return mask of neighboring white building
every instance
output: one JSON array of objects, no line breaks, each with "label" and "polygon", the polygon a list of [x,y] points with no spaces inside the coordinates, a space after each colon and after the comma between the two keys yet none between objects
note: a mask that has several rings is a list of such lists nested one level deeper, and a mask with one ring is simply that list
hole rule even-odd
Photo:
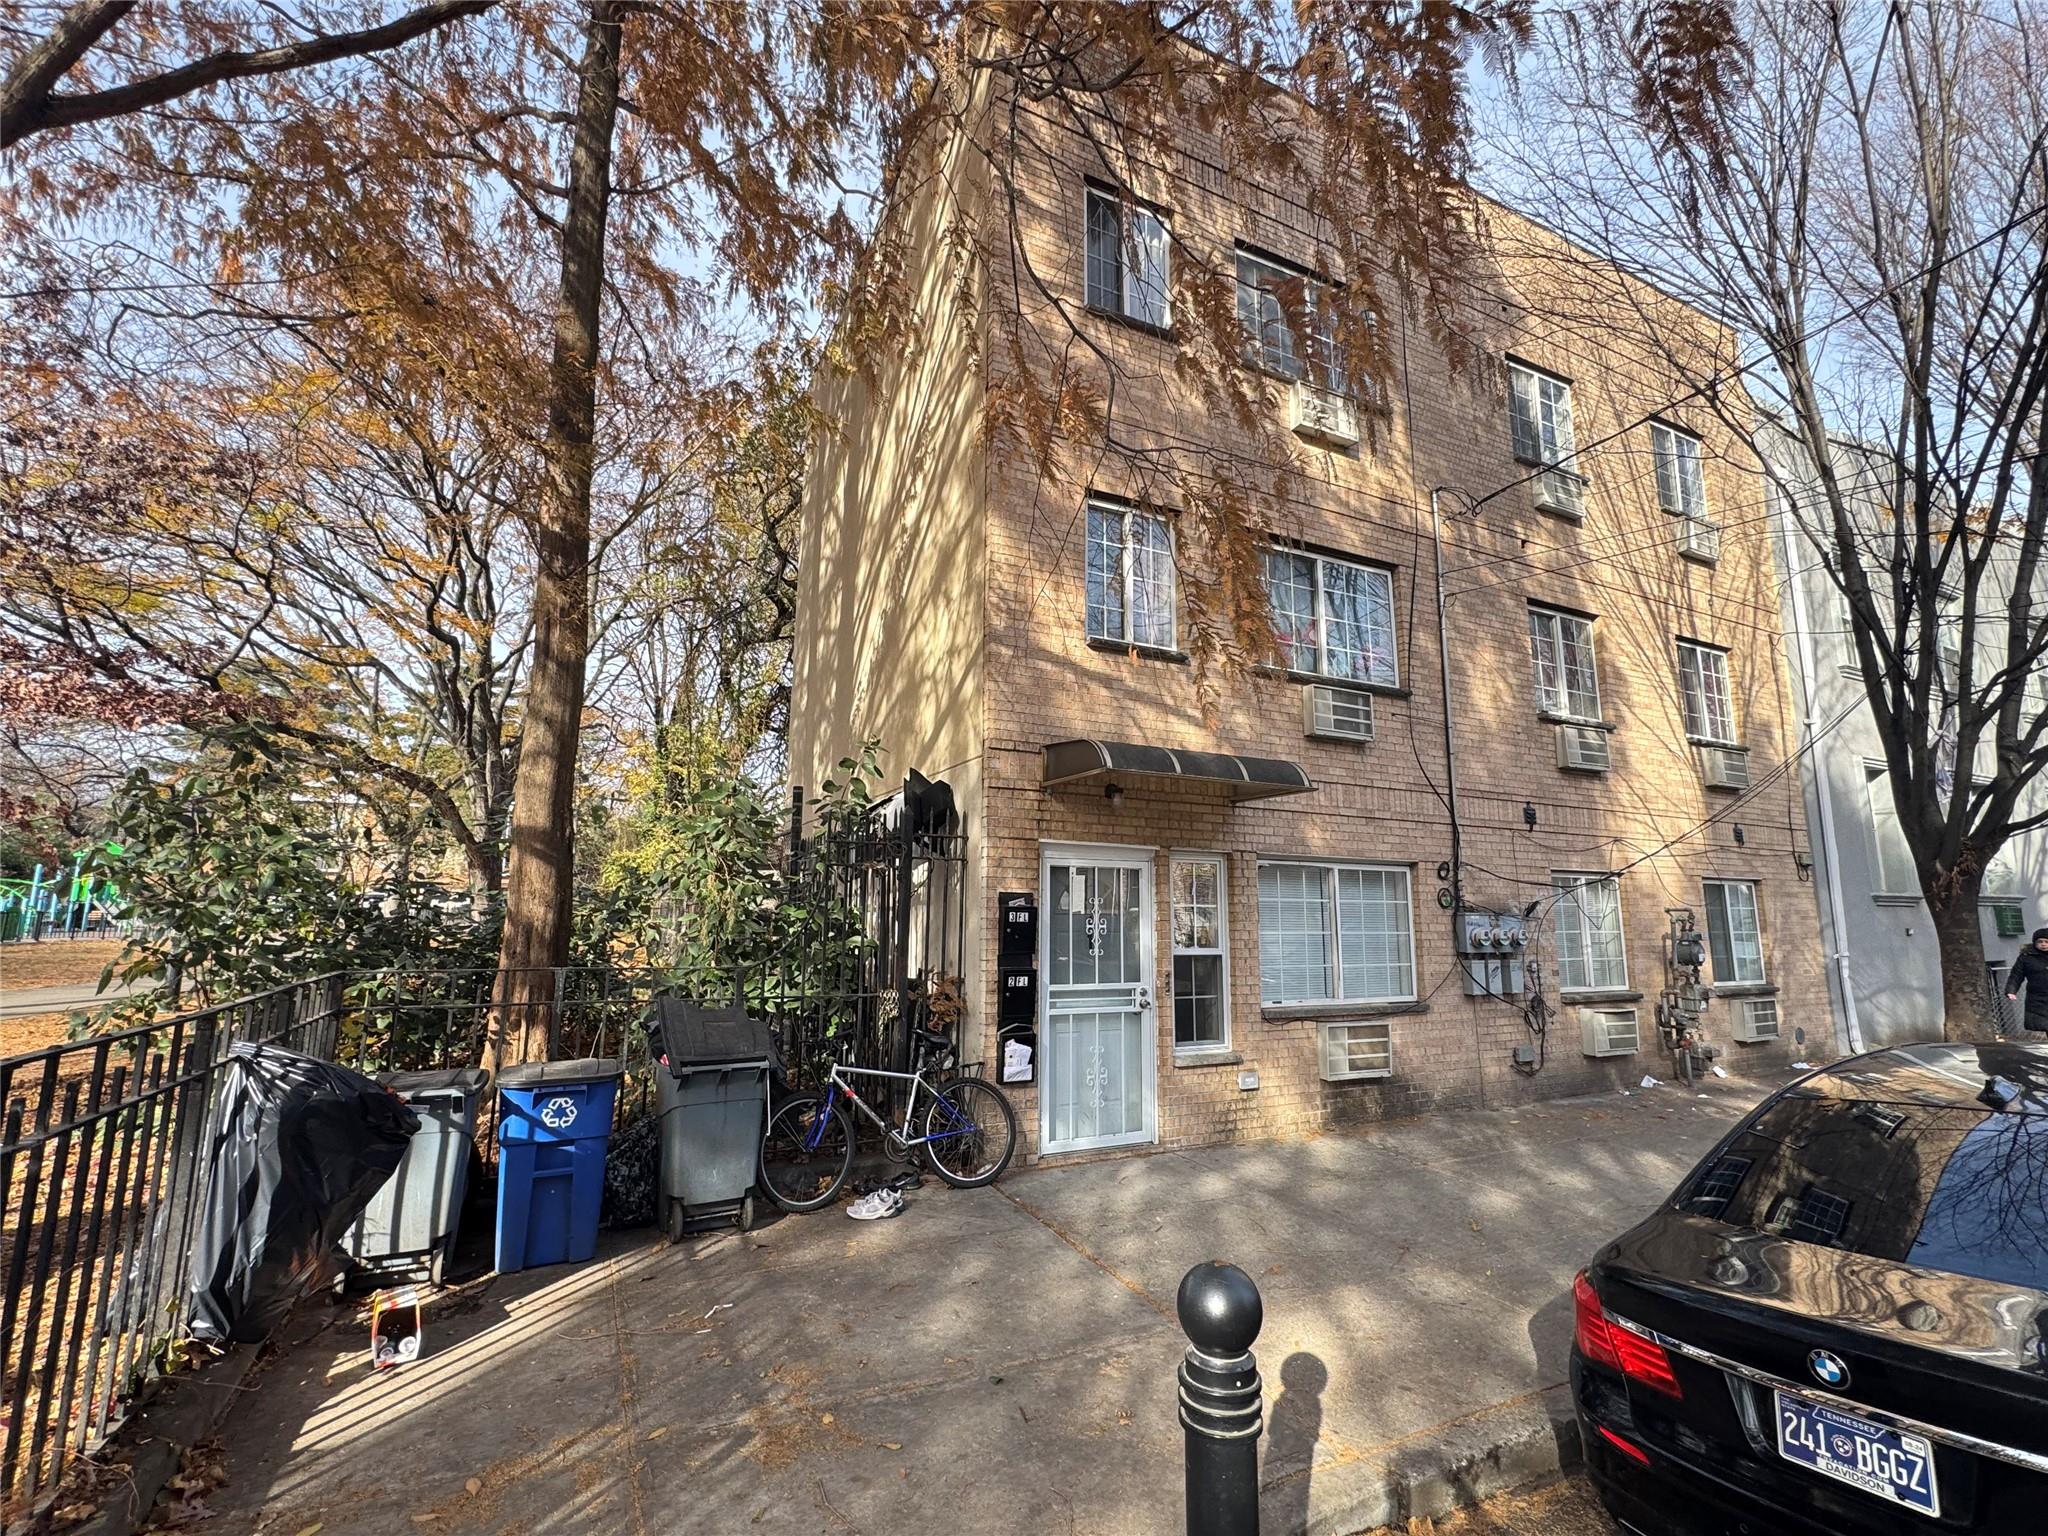
[{"label": "neighboring white building", "polygon": [[[1802,713],[1802,745],[1801,770],[1814,862],[1811,881],[1818,905],[1839,1042],[1870,1048],[1941,1037],[1943,1013],[1937,943],[1891,796],[1882,746],[1865,693],[1846,600],[1830,575],[1824,549],[1794,516],[1775,482],[1796,488],[1814,486],[1810,462],[1796,440],[1773,426],[1759,432],[1758,448],[1777,472],[1767,477],[1767,495],[1786,574],[1781,603],[1795,707]],[[1988,871],[1979,908],[1986,961],[2002,975],[2036,926],[2048,925],[2048,829],[2014,837]],[[1837,469],[1849,484],[1869,485],[1870,452],[1852,443],[1837,448]],[[2034,681],[2036,708],[2048,709],[2048,668]],[[2048,803],[2048,776],[2031,787],[2034,804]],[[1986,742],[1981,759],[1988,772],[1992,750]]]}]

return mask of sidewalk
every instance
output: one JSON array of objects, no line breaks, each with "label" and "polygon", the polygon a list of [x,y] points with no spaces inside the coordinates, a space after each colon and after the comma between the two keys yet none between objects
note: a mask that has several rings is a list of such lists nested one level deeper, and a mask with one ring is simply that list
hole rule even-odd
[{"label": "sidewalk", "polygon": [[860,1225],[833,1211],[665,1248],[639,1233],[615,1236],[598,1264],[495,1278],[432,1309],[422,1363],[373,1378],[353,1313],[308,1307],[318,1331],[262,1374],[227,1426],[229,1483],[208,1497],[204,1533],[520,1532],[519,1536],[943,1529],[963,1533],[1171,1533],[1181,1530],[1181,1446],[1173,1377],[1183,1340],[1170,1312],[1179,1276],[1197,1260],[1223,1257],[1248,1269],[1263,1291],[1267,1321],[1256,1348],[1268,1391],[1262,1503],[1266,1534],[1354,1532],[1538,1475],[1559,1454],[1552,1424],[1571,1323],[1569,1278],[1591,1252],[1657,1200],[1769,1084],[1717,1079],[1700,1098],[1675,1088],[1401,1123],[1352,1134],[1010,1173],[994,1190],[952,1192],[929,1180],[900,1219]]}]

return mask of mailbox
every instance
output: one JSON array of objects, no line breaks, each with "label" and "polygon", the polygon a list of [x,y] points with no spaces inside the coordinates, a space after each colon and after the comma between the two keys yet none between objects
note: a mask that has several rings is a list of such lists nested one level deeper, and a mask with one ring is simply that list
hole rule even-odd
[{"label": "mailbox", "polygon": [[1005,891],[998,894],[998,916],[1000,932],[999,951],[1001,959],[1007,962],[1033,963],[1037,953],[1038,917],[1036,895],[1030,892]]},{"label": "mailbox", "polygon": [[1027,966],[1004,966],[999,969],[998,1026],[1034,1025],[1036,1020],[1036,971]]}]

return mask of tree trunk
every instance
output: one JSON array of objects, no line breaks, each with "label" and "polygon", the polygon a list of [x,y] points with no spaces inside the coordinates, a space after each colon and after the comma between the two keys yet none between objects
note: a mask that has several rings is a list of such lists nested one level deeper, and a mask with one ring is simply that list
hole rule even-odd
[{"label": "tree trunk", "polygon": [[1941,964],[1945,1038],[1952,1041],[1980,1041],[1990,1039],[1995,1032],[1996,1015],[1988,979],[1978,906],[1981,878],[1974,874],[1958,882],[1958,889],[1945,901],[1928,900],[1936,933]]},{"label": "tree trunk", "polygon": [[610,0],[592,0],[586,23],[562,246],[548,413],[548,464],[535,527],[538,561],[533,599],[534,637],[511,819],[505,919],[487,1064],[496,1068],[549,1055],[557,969],[566,964],[570,946],[574,864],[573,804],[589,635],[590,506],[594,460],[596,370],[613,136],[618,105],[620,32]]}]

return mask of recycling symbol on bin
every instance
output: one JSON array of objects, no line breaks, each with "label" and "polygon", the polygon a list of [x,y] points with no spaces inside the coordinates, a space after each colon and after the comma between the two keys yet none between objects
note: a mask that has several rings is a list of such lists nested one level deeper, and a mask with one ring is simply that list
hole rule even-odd
[{"label": "recycling symbol on bin", "polygon": [[558,1096],[546,1102],[540,1111],[540,1119],[545,1126],[554,1130],[563,1130],[572,1125],[577,1118],[578,1107],[574,1099],[568,1096]]}]

